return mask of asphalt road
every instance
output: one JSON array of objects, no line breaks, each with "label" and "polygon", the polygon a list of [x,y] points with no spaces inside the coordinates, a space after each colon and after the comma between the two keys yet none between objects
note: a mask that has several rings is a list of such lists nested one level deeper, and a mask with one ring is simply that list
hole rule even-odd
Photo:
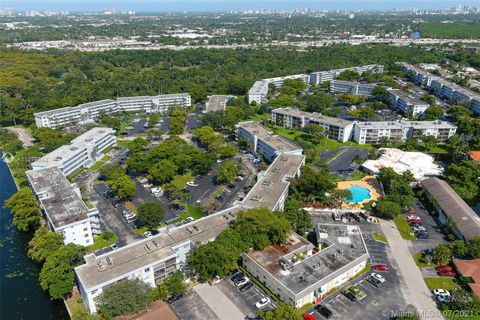
[{"label": "asphalt road", "polygon": [[346,146],[348,147],[342,147],[335,150],[341,151],[343,152],[333,157],[328,163],[331,173],[336,174],[342,174],[348,172],[350,169],[352,173],[359,165],[352,162],[356,157],[360,157],[364,160],[368,158],[369,151],[365,149],[356,147],[352,147]]}]

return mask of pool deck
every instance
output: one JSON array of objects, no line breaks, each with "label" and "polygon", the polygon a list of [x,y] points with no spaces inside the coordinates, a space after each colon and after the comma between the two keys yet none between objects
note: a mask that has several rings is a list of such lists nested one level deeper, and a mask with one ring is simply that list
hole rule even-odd
[{"label": "pool deck", "polygon": [[364,176],[361,180],[349,181],[342,181],[337,183],[337,189],[347,189],[352,186],[361,186],[369,189],[371,197],[360,202],[356,203],[351,203],[344,201],[342,204],[342,208],[347,208],[358,209],[362,207],[364,203],[368,202],[372,200],[378,200],[381,196],[381,188],[379,183],[377,179],[373,176]]}]

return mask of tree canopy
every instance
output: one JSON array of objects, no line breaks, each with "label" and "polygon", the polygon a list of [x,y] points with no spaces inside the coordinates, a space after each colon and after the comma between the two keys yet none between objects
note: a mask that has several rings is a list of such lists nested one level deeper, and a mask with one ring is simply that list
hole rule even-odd
[{"label": "tree canopy", "polygon": [[41,211],[39,206],[35,197],[31,191],[28,187],[24,187],[18,191],[7,200],[6,200],[3,207],[11,210],[13,217],[13,223],[18,229],[22,231],[26,231],[30,230],[38,224],[40,220],[41,216]]},{"label": "tree canopy", "polygon": [[163,206],[159,203],[155,201],[150,201],[145,203],[138,207],[137,214],[137,218],[144,224],[150,228],[155,228],[159,226],[162,222],[165,211]]}]

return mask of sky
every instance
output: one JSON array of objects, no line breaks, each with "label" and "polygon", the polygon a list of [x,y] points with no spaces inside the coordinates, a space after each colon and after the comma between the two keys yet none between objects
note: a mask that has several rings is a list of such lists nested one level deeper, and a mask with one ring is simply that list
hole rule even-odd
[{"label": "sky", "polygon": [[0,0],[0,8],[13,7],[18,11],[39,10],[67,10],[71,12],[97,12],[107,8],[115,8],[119,11],[132,10],[139,12],[214,12],[234,10],[258,9],[265,8],[283,10],[290,10],[298,8],[309,8],[317,10],[325,9],[330,10],[356,10],[360,9],[373,10],[409,9],[415,7],[422,9],[441,9],[459,5],[480,5],[480,1],[460,0],[419,0],[415,1],[407,0],[338,0],[334,1],[330,0],[229,0],[210,0],[206,1],[200,0],[115,0],[46,0]]}]

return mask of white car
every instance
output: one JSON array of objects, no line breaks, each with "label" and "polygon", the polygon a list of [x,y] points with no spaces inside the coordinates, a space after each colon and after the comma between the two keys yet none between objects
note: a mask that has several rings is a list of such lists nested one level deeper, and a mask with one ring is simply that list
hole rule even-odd
[{"label": "white car", "polygon": [[412,215],[410,214],[406,216],[407,220],[414,219],[421,219],[416,215]]},{"label": "white car", "polygon": [[270,299],[267,297],[265,297],[263,298],[255,304],[256,308],[259,309],[269,304],[270,303]]},{"label": "white car", "polygon": [[448,290],[440,289],[436,289],[432,290],[432,293],[436,296],[446,296],[450,297],[451,295],[449,291]]},{"label": "white car", "polygon": [[191,217],[188,217],[184,220],[188,222],[186,223],[193,222],[194,220],[196,220]]},{"label": "white car", "polygon": [[371,277],[377,280],[382,283],[385,282],[385,278],[381,275],[377,273],[371,273]]},{"label": "white car", "polygon": [[424,226],[418,225],[414,227],[413,228],[414,233],[416,231],[426,231],[426,228]]},{"label": "white car", "polygon": [[216,161],[217,163],[221,163],[224,161],[221,159],[217,159]]},{"label": "white car", "polygon": [[244,277],[239,279],[234,282],[235,286],[239,287],[247,283],[248,281],[249,283],[249,279],[248,277]]},{"label": "white car", "polygon": [[193,181],[189,181],[191,182],[187,182],[187,185],[192,187],[196,187],[199,185],[197,184]]},{"label": "white car", "polygon": [[114,251],[118,249],[118,248],[117,244],[113,244],[109,247]]},{"label": "white car", "polygon": [[152,233],[150,231],[146,231],[145,233],[144,231],[144,236],[147,238],[152,237]]}]

